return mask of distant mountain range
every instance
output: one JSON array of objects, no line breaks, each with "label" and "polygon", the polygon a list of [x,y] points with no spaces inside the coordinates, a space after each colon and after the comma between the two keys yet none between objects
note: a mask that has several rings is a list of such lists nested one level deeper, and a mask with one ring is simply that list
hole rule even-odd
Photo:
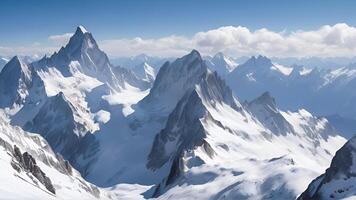
[{"label": "distant mountain range", "polygon": [[[178,59],[159,59],[142,55],[137,57],[118,61],[114,64],[99,47],[92,34],[80,25],[67,44],[52,55],[29,63],[16,56],[9,60],[0,73],[0,168],[0,178],[7,184],[0,184],[0,198],[11,199],[172,199],[296,199],[313,199],[322,195],[338,197],[326,183],[337,181],[343,176],[348,185],[342,188],[343,191],[353,191],[352,186],[352,139],[343,147],[349,136],[334,128],[327,118],[321,116],[339,114],[341,119],[355,119],[354,92],[356,70],[351,66],[329,70],[285,66],[272,61],[264,56],[252,57],[245,61],[231,58],[220,53],[211,58],[203,57],[196,49]],[[353,192],[337,192],[346,197],[354,194]],[[312,182],[319,175],[330,166],[329,170]]]}]

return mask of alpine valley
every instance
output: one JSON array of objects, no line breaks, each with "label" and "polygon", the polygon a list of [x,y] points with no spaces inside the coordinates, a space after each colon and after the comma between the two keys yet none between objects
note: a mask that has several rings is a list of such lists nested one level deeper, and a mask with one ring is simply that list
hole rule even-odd
[{"label": "alpine valley", "polygon": [[66,45],[52,55],[30,62],[16,56],[7,61],[0,74],[0,199],[184,199],[222,200],[227,199],[339,199],[356,195],[355,182],[355,170],[356,140],[351,134],[355,133],[356,109],[356,68],[352,66],[325,70],[296,66],[285,66],[278,64],[263,56],[252,57],[248,59],[235,59],[219,53],[213,57],[203,57],[196,49],[177,59],[152,58],[144,55],[118,60],[114,65],[99,47],[92,34],[80,25]]}]

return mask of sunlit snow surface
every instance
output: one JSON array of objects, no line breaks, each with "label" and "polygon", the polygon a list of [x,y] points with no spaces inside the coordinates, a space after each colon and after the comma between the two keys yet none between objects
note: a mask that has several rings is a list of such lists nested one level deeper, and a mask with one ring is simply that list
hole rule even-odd
[{"label": "sunlit snow surface", "polygon": [[[169,176],[173,159],[183,159],[183,172],[173,183],[162,189],[163,192],[157,199],[292,199],[304,191],[310,181],[323,172],[328,166],[336,150],[344,144],[345,139],[337,134],[329,125],[327,119],[315,117],[303,108],[295,112],[282,111],[267,103],[252,105],[241,103],[234,97],[224,81],[208,69],[199,52],[195,51],[171,63],[166,63],[158,73],[152,88],[143,91],[125,82],[124,74],[115,74],[105,54],[99,50],[90,33],[80,26],[70,43],[52,58],[44,59],[45,64],[35,69],[44,90],[43,95],[26,89],[21,93],[32,97],[29,102],[16,104],[10,109],[5,110],[7,115],[0,118],[0,137],[11,144],[19,145],[21,150],[32,153],[45,173],[51,178],[58,192],[55,197],[44,191],[41,185],[34,188],[29,182],[24,173],[17,174],[10,166],[11,155],[0,147],[0,176],[10,184],[0,184],[0,192],[10,198],[51,199],[95,199],[96,197],[86,190],[90,182],[99,187],[100,199],[136,199],[149,198],[156,186]],[[69,128],[77,127],[74,138],[82,139],[87,136],[93,140],[83,144],[84,153],[79,151],[74,163],[87,181],[75,170],[72,177],[61,173],[53,166],[45,164],[45,158],[57,159],[45,140],[40,136],[25,132],[20,128],[9,124],[7,117],[11,118],[11,122],[23,126],[34,117],[47,102],[51,112],[42,112],[46,117],[37,116],[44,135],[52,128],[63,129],[61,122],[65,121]],[[210,146],[213,153],[208,154],[206,149],[198,145],[170,157],[157,169],[148,168],[147,163],[155,141],[164,128],[170,125],[174,128],[166,130],[170,133],[177,133],[177,137],[167,139],[158,153],[164,156],[176,152],[184,131],[189,132],[188,139],[198,133],[203,134],[204,141]],[[259,66],[250,70],[250,65],[261,63],[270,66],[265,72],[272,78],[287,77],[293,72],[284,66],[273,64],[266,58],[261,56],[252,60],[244,67],[237,67],[245,70],[248,80],[258,82]],[[234,70],[236,63],[220,54],[216,58],[218,62],[222,61],[224,72]],[[290,126],[283,132],[277,133],[270,130],[270,123],[283,128],[285,122]],[[154,76],[153,68],[145,67],[144,75]],[[50,104],[53,97],[59,98],[62,107]],[[187,125],[191,120],[198,129],[191,129]],[[337,71],[333,73],[347,75],[352,72]],[[46,66],[53,61],[60,66]],[[52,134],[56,136],[63,133],[59,131]],[[18,191],[14,185],[23,186]],[[160,158],[150,157],[153,162]],[[56,143],[63,142],[61,137]]]},{"label": "sunlit snow surface", "polygon": [[[266,198],[269,194],[272,199],[286,199],[297,196],[305,189],[308,183],[324,170],[328,165],[334,152],[346,141],[340,137],[329,137],[327,142],[322,140],[320,146],[315,149],[315,155],[311,154],[311,149],[315,145],[305,135],[305,126],[309,126],[315,123],[308,124],[311,114],[303,110],[296,113],[282,112],[283,116],[292,124],[298,134],[294,135],[268,137],[262,134],[272,135],[260,123],[255,121],[249,114],[245,116],[225,104],[218,104],[213,109],[208,103],[206,106],[214,119],[219,121],[231,130],[223,129],[207,119],[203,124],[208,134],[206,139],[216,153],[215,158],[210,158],[199,148],[192,153],[204,160],[205,164],[186,169],[186,173],[180,182],[158,198],[163,199],[169,199],[173,197],[177,199],[225,199],[223,198],[234,199],[238,198],[257,199]],[[91,165],[91,170],[86,179],[101,186],[108,186],[119,183],[108,191],[117,194],[119,199],[139,199],[144,197],[140,195],[149,189],[154,184],[159,182],[168,172],[167,166],[163,166],[161,170],[151,171],[146,168],[148,154],[152,146],[154,136],[164,127],[165,121],[154,118],[147,118],[147,113],[134,105],[147,95],[150,90],[142,91],[129,85],[124,90],[98,96],[95,90],[104,84],[95,79],[78,72],[70,77],[65,77],[54,67],[38,73],[45,83],[47,95],[51,96],[62,91],[69,101],[77,107],[83,109],[78,111],[81,117],[77,120],[85,120],[88,126],[90,126],[100,142],[101,147],[96,162]],[[106,101],[110,106],[99,107],[95,112],[90,110],[91,101],[100,99]],[[52,197],[40,190],[35,199],[47,199]],[[70,199],[75,198],[75,194],[69,193],[74,196],[67,197],[65,192],[58,194],[58,198]],[[62,180],[58,175],[49,173],[52,169],[48,169],[49,176],[55,177],[54,180]],[[323,128],[323,121],[317,123],[315,128]],[[64,179],[59,185],[64,188],[67,183]],[[27,192],[33,193],[33,189],[29,188]],[[19,181],[15,177],[14,184]]]}]

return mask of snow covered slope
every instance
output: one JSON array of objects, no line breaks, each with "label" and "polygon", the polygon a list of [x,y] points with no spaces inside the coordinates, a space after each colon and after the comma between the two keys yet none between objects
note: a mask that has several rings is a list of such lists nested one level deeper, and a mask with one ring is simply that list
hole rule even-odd
[{"label": "snow covered slope", "polygon": [[225,76],[232,71],[238,66],[238,63],[235,62],[234,59],[224,55],[224,54],[220,52],[210,59],[206,60],[207,64],[212,71],[217,71],[219,75],[224,76]]},{"label": "snow covered slope", "polygon": [[[90,157],[92,161],[85,165],[85,176],[87,180],[102,186],[109,186],[121,183],[134,183],[142,185],[156,185],[153,189],[145,193],[146,197],[155,196],[161,198],[168,198],[171,193],[182,199],[186,192],[190,194],[192,198],[196,197],[193,191],[203,191],[211,187],[216,188],[200,198],[209,199],[227,187],[239,193],[243,192],[245,187],[249,187],[254,182],[258,182],[256,191],[246,194],[249,199],[258,194],[263,199],[268,193],[268,188],[261,192],[259,188],[269,184],[264,180],[268,178],[278,182],[273,189],[280,190],[284,197],[296,197],[304,189],[297,184],[305,185],[330,162],[333,152],[346,141],[337,134],[324,118],[316,118],[303,109],[295,113],[280,111],[276,106],[272,97],[266,94],[254,101],[241,105],[238,100],[234,98],[230,89],[217,74],[209,71],[197,51],[193,51],[187,55],[163,66],[159,72],[153,87],[148,95],[137,103],[143,96],[137,96],[137,100],[123,101],[116,101],[110,96],[105,97],[109,102],[105,109],[110,113],[110,120],[100,126],[100,130],[94,135],[99,147],[96,153]],[[280,177],[301,177],[296,185],[292,183],[284,188],[289,179]],[[268,169],[263,179],[259,179],[254,173],[261,173]],[[193,181],[194,185],[182,188],[178,185]],[[236,188],[232,186],[243,180],[242,188]],[[195,176],[190,173],[201,173],[201,169],[207,171],[200,176]],[[115,98],[125,98],[124,93],[115,95]],[[218,178],[205,182],[212,174]],[[224,175],[231,178],[229,182],[224,182]],[[235,176],[243,171],[247,176]],[[220,171],[227,166],[230,167],[224,172]],[[127,115],[125,109],[132,109]],[[177,167],[184,163],[183,168]],[[255,166],[250,172],[250,166]],[[77,162],[86,161],[81,159]]]},{"label": "snow covered slope", "polygon": [[322,116],[339,115],[343,118],[356,119],[356,107],[354,103],[356,99],[352,88],[356,87],[356,68],[352,65],[346,67],[338,68],[332,70],[316,68],[309,69],[299,66],[293,66],[293,68],[285,67],[271,62],[271,60],[265,57],[260,56],[258,57],[253,57],[245,63],[240,65],[227,76],[227,81],[237,96],[243,100],[252,100],[264,91],[269,91],[277,100],[282,109],[295,110],[301,108],[305,108],[318,115]]},{"label": "snow covered slope", "polygon": [[241,105],[231,96],[231,91],[217,75],[207,71],[199,83],[180,100],[167,120],[166,125],[156,137],[150,153],[147,167],[154,171],[158,171],[169,166],[169,172],[165,171],[166,176],[160,183],[150,191],[150,195],[163,199],[167,199],[172,195],[179,199],[189,198],[206,199],[293,199],[304,189],[299,185],[305,185],[318,171],[322,171],[322,166],[327,166],[335,150],[345,142],[328,123],[326,119],[313,117],[310,113],[304,110],[294,113],[281,111],[275,107],[273,98],[265,94],[245,106]]},{"label": "snow covered slope", "polygon": [[48,98],[37,114],[35,115],[33,119],[25,124],[24,129],[28,130],[32,132],[40,133],[49,143],[54,150],[62,155],[68,159],[75,155],[79,146],[81,145],[82,139],[87,135],[85,134],[93,132],[98,128],[96,124],[89,118],[91,117],[84,116],[88,113],[81,113],[82,108],[78,107],[74,107],[67,99],[62,92],[61,92],[56,95]]},{"label": "snow covered slope", "polygon": [[115,197],[116,193],[111,189],[101,189],[85,181],[77,171],[66,161],[58,154],[54,153],[46,141],[40,135],[22,131],[21,128],[11,126],[5,116],[1,113],[0,120],[0,163],[1,169],[0,174],[1,180],[0,189],[1,199],[91,199],[111,199]]},{"label": "snow covered slope", "polygon": [[[13,64],[7,66],[9,70],[2,71],[0,75],[0,91],[7,89],[7,74],[15,73],[10,80],[15,85],[8,91],[0,93],[0,101],[4,99],[3,111],[7,114],[12,125],[6,125],[15,129],[13,125],[18,125],[27,131],[36,132],[38,138],[45,138],[49,154],[60,153],[75,169],[77,180],[82,180],[78,173],[88,181],[100,187],[114,187],[109,189],[97,189],[103,199],[107,194],[114,198],[121,194],[123,199],[134,199],[156,197],[160,199],[169,199],[173,194],[176,199],[264,199],[268,198],[279,199],[294,198],[304,190],[308,182],[328,166],[333,154],[345,141],[330,125],[326,119],[316,117],[303,109],[293,112],[280,110],[271,94],[265,93],[260,97],[250,102],[240,103],[224,80],[217,73],[210,70],[198,51],[194,50],[190,53],[172,62],[166,62],[158,72],[151,89],[142,83],[148,80],[143,80],[126,68],[113,68],[104,52],[99,49],[91,34],[82,27],[78,27],[68,44],[50,57],[45,57],[35,63],[25,64],[15,57]],[[77,186],[67,186],[70,182],[57,183],[51,177],[50,170],[40,164],[41,158],[37,154],[41,151],[32,152],[16,143],[22,153],[10,154],[17,159],[19,167],[31,171],[28,164],[21,164],[24,157],[32,163],[36,162],[43,173],[34,173],[42,180],[50,179],[54,188],[75,189]],[[239,70],[249,72],[255,72],[261,76],[260,71],[267,73],[270,78],[284,79],[287,75],[288,70],[270,62],[265,56],[253,59]],[[144,69],[145,76],[152,73],[152,69]],[[260,66],[268,66],[267,70]],[[6,179],[11,178],[3,174]],[[26,150],[29,154],[23,155]],[[7,102],[8,93],[10,98]]]},{"label": "snow covered slope", "polygon": [[[106,129],[104,124],[110,121],[111,111],[122,114],[122,110],[110,105],[113,102],[119,102],[126,105],[132,101],[126,96],[138,94],[141,99],[147,92],[140,91],[150,87],[147,82],[138,78],[129,71],[121,70],[114,71],[105,54],[98,47],[91,34],[83,29],[83,27],[78,27],[68,44],[57,53],[49,57],[45,57],[40,60],[30,64],[25,64],[16,57],[6,67],[0,74],[0,97],[4,110],[9,116],[13,125],[18,125],[27,130],[41,134],[49,143],[54,151],[59,153],[81,172],[84,177],[90,172],[89,167],[95,160],[100,145],[97,141],[95,133],[101,133],[101,129]],[[110,132],[115,132],[114,128]],[[137,103],[138,99],[133,101]],[[129,106],[125,107],[129,110]]]},{"label": "snow covered slope", "polygon": [[355,173],[356,167],[355,163],[356,143],[356,137],[352,137],[341,149],[339,149],[336,153],[331,163],[330,168],[326,169],[325,173],[321,175],[312,181],[309,185],[307,189],[298,199],[302,200],[317,199],[342,199],[351,197],[356,198],[356,190],[354,189],[355,185],[356,177]]},{"label": "snow covered slope", "polygon": [[[128,69],[123,67],[117,66],[118,67],[114,67],[113,70],[114,74],[122,79],[128,84],[134,87],[138,88],[142,90],[146,90],[152,87],[153,82],[154,80],[154,76],[146,75],[146,72],[147,71],[143,72],[145,75],[139,74],[139,76],[136,70],[134,70]],[[139,73],[141,70],[137,69]],[[142,70],[147,70],[143,68]]]},{"label": "snow covered slope", "polygon": [[61,48],[57,53],[55,53],[49,58],[45,57],[38,61],[33,64],[37,70],[40,69],[46,70],[47,68],[54,67],[56,68],[66,77],[70,76],[79,71],[80,72],[88,76],[97,78],[100,81],[106,83],[114,90],[120,91],[118,90],[125,88],[125,84],[124,80],[114,74],[112,67],[106,54],[102,51],[99,48],[91,33],[86,31],[84,33],[82,28],[79,26],[74,34],[70,39],[69,42],[66,46]]},{"label": "snow covered slope", "polygon": [[126,57],[112,58],[111,60],[113,64],[117,66],[118,65],[125,68],[132,69],[136,67],[137,66],[142,65],[142,63],[146,63],[152,67],[157,71],[158,71],[163,64],[167,61],[170,61],[175,59],[176,58],[171,58],[157,57],[151,56],[144,54],[140,54],[132,57]]},{"label": "snow covered slope", "polygon": [[171,112],[176,104],[179,100],[184,95],[186,91],[194,87],[194,85],[198,83],[203,76],[207,69],[206,65],[203,61],[198,51],[194,50],[191,53],[181,58],[179,58],[172,63],[167,62],[162,66],[157,75],[156,79],[152,88],[147,96],[141,101],[138,104],[141,108],[162,114],[167,115]]},{"label": "snow covered slope", "polygon": [[[271,60],[266,57],[262,56],[257,57],[253,56],[247,61],[243,64],[240,65],[230,73],[227,75],[226,79],[230,86],[234,91],[239,98],[250,101],[266,91],[270,91],[274,96],[275,94],[271,91],[267,89],[272,88],[277,91],[284,86],[284,81],[288,76],[285,71],[283,67],[277,65],[272,63]],[[276,97],[279,99],[279,96]]]},{"label": "snow covered slope", "polygon": [[155,79],[156,75],[155,69],[147,63],[145,62],[136,66],[132,69],[135,74],[141,79],[146,81],[152,84],[154,84],[153,83]]}]

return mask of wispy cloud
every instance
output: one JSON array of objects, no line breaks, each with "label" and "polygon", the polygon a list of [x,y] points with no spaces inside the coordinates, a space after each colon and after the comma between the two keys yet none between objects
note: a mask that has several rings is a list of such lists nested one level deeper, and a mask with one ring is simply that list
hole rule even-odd
[{"label": "wispy cloud", "polygon": [[59,44],[63,46],[64,45],[68,42],[70,38],[73,34],[74,33],[63,33],[65,34],[56,35],[52,35],[48,37],[49,40],[55,42],[57,44]]},{"label": "wispy cloud", "polygon": [[[347,56],[356,56],[356,28],[343,23],[339,23],[332,26],[328,25],[323,26],[315,30],[299,30],[287,33],[285,32],[275,32],[264,28],[252,31],[246,27],[238,26],[228,26],[197,33],[190,37],[186,37],[174,35],[155,39],[138,37],[134,38],[127,38],[113,39],[98,41],[100,47],[112,57],[131,56],[143,53],[156,56],[180,56],[188,52],[192,49],[196,49],[206,55],[212,55],[220,51],[232,56],[237,56],[261,54],[268,56],[287,57],[304,57],[315,56],[324,57]],[[48,53],[53,52],[55,48],[66,43],[73,33],[65,33],[65,34],[49,36],[49,40],[54,42],[56,45],[43,45],[39,44],[28,47],[0,47],[0,55],[7,54],[15,54]]]}]

